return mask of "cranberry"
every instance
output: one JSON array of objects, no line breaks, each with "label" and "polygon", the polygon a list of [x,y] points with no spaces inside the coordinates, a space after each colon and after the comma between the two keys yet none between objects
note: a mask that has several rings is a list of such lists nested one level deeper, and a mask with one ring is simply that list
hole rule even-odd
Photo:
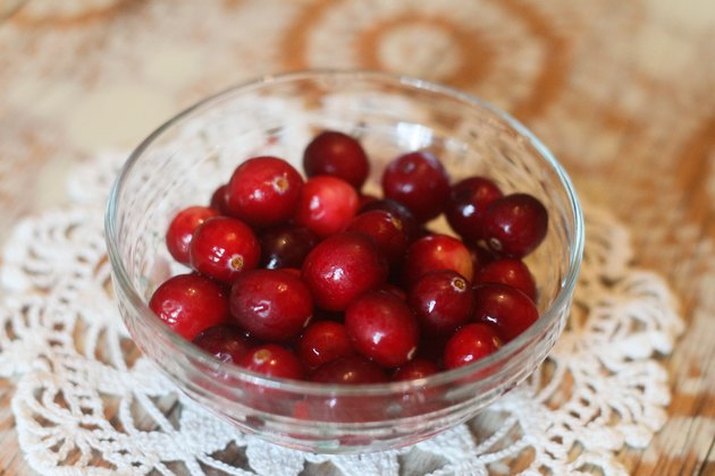
[{"label": "cranberry", "polygon": [[387,275],[387,265],[371,239],[361,234],[350,232],[345,232],[329,237],[314,247],[305,259],[302,271],[303,278],[313,294],[316,304],[323,309],[331,311],[343,311],[356,298],[362,294],[383,284]]},{"label": "cranberry", "polygon": [[445,170],[437,158],[433,155],[423,150],[402,155],[391,162],[385,169],[382,179],[382,186],[385,197],[396,200],[408,207],[420,223],[434,218],[441,213],[449,197],[449,179]]},{"label": "cranberry", "polygon": [[483,220],[485,232],[484,236],[489,247],[500,255],[519,258],[525,256],[538,246],[544,238],[547,232],[548,222],[548,214],[542,203],[533,196],[522,193],[518,193],[503,197],[491,203],[487,210]]},{"label": "cranberry", "polygon": [[267,344],[257,347],[246,353],[238,362],[240,366],[252,371],[266,375],[266,376],[299,380],[304,378],[305,372],[299,360],[294,353],[286,348],[276,344]]},{"label": "cranberry", "polygon": [[494,201],[504,195],[494,182],[484,177],[475,176],[460,181],[451,187],[450,198],[445,214],[451,228],[466,241],[474,243],[483,238],[483,225],[482,221],[487,207]]},{"label": "cranberry", "polygon": [[267,269],[288,268],[300,268],[309,251],[317,244],[318,240],[316,235],[306,227],[286,226],[270,229],[262,233],[259,238],[262,252],[261,265]]},{"label": "cranberry", "polygon": [[211,327],[225,323],[229,315],[228,301],[222,287],[210,279],[193,273],[174,276],[162,283],[154,292],[149,302],[150,309],[175,332],[188,340],[192,340],[201,332]]},{"label": "cranberry", "polygon": [[189,254],[190,245],[194,230],[208,219],[220,215],[216,209],[202,206],[193,206],[181,210],[172,220],[167,230],[166,237],[166,242],[167,248],[174,259],[183,264],[188,265],[190,261]]},{"label": "cranberry", "polygon": [[412,243],[406,253],[403,269],[403,278],[409,286],[424,274],[434,270],[449,269],[455,271],[471,282],[473,275],[473,267],[472,258],[468,249],[459,239],[444,234],[430,234]]},{"label": "cranberry", "polygon": [[313,312],[312,296],[308,288],[299,277],[292,273],[280,270],[255,269],[241,274],[233,283],[230,296],[230,307],[231,315],[238,324],[257,338],[268,341],[287,341],[297,336],[309,322]]},{"label": "cranberry", "polygon": [[386,211],[401,221],[409,242],[417,238],[419,226],[412,212],[406,207],[395,200],[387,199],[380,199],[365,203],[361,206],[358,213],[363,213],[374,210],[382,210]]},{"label": "cranberry", "polygon": [[356,213],[358,205],[358,195],[354,188],[347,182],[339,178],[330,176],[316,176],[307,180],[298,202],[294,219],[296,224],[307,227],[319,237],[324,238],[330,235],[344,230],[350,222]]},{"label": "cranberry", "polygon": [[476,275],[475,280],[475,284],[491,283],[500,283],[512,286],[522,291],[535,302],[537,293],[535,280],[526,264],[522,260],[511,258],[503,258],[491,262],[482,267]]},{"label": "cranberry", "polygon": [[358,214],[348,226],[346,230],[362,233],[372,238],[380,251],[387,258],[388,262],[393,264],[399,262],[403,257],[408,241],[402,222],[397,218],[388,212],[383,210],[374,210]]},{"label": "cranberry", "polygon": [[488,323],[495,326],[501,339],[505,342],[512,340],[534,323],[539,317],[538,311],[532,300],[520,290],[507,285],[496,283],[480,284],[474,288],[475,298],[475,304],[474,321]]},{"label": "cranberry", "polygon": [[388,379],[382,368],[373,362],[361,356],[352,356],[337,359],[324,364],[313,372],[310,379],[315,382],[333,384],[342,384],[351,385],[381,383],[387,382]]},{"label": "cranberry", "polygon": [[452,369],[473,363],[481,358],[491,354],[500,348],[502,344],[497,332],[492,326],[482,323],[473,323],[465,326],[460,329],[450,338],[445,347],[444,354],[444,364],[447,369]]},{"label": "cranberry", "polygon": [[203,331],[192,340],[194,344],[223,362],[232,363],[237,363],[243,355],[249,351],[250,345],[243,332],[239,329],[229,325],[218,325],[209,328]]},{"label": "cranberry", "polygon": [[190,263],[194,269],[217,280],[230,283],[241,273],[254,268],[258,265],[260,257],[260,246],[258,240],[251,229],[243,222],[234,218],[219,216],[207,220],[195,230],[190,247]]},{"label": "cranberry", "polygon": [[369,164],[367,156],[360,143],[352,137],[343,133],[335,131],[324,131],[318,135],[309,143],[304,152],[303,161],[304,170],[309,177],[320,175],[329,175],[341,178],[359,190],[366,180],[369,170]]},{"label": "cranberry", "polygon": [[422,379],[439,372],[439,367],[433,361],[422,358],[416,358],[411,361],[398,368],[393,375],[393,381],[401,381]]},{"label": "cranberry", "polygon": [[229,214],[238,218],[255,227],[264,227],[280,224],[288,221],[292,217],[303,186],[303,179],[293,166],[282,159],[269,156],[251,158],[237,167],[230,180],[226,192],[226,204]]},{"label": "cranberry", "polygon": [[226,202],[226,195],[228,188],[228,184],[225,184],[218,187],[213,193],[210,200],[210,207],[215,209],[219,211],[223,215],[228,215],[229,213]]},{"label": "cranberry", "polygon": [[370,292],[357,299],[345,310],[345,327],[351,341],[358,352],[385,367],[396,367],[402,365],[413,358],[416,350],[419,338],[418,324],[412,312],[405,302],[392,294],[384,292]]},{"label": "cranberry", "polygon": [[337,359],[337,358],[350,356],[355,353],[344,326],[342,323],[331,321],[318,321],[311,324],[306,328],[297,344],[297,352],[300,359],[307,368],[316,368],[326,363]]},{"label": "cranberry", "polygon": [[421,276],[410,290],[408,299],[408,303],[425,330],[432,331],[437,333],[444,334],[454,331],[457,327],[468,321],[471,316],[473,305],[473,295],[471,285],[463,276],[451,270],[440,270],[427,273]]}]

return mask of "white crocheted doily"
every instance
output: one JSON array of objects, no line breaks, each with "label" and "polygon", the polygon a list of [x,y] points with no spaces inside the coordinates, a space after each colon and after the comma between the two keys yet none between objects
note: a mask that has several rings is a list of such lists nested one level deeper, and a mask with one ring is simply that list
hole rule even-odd
[{"label": "white crocheted doily", "polygon": [[669,289],[660,277],[632,266],[628,232],[607,213],[589,205],[585,210],[587,229],[585,256],[569,324],[541,371],[472,421],[408,449],[356,456],[322,456],[284,449],[240,433],[181,396],[150,362],[138,355],[127,335],[111,294],[102,223],[105,198],[121,157],[105,153],[70,176],[71,206],[31,217],[18,224],[4,248],[0,310],[0,375],[17,379],[12,405],[20,444],[30,465],[42,475],[105,474],[255,474],[271,476],[308,474],[381,475],[476,475],[517,470],[527,473],[577,474],[599,469],[608,475],[626,472],[614,455],[626,445],[643,448],[664,422],[669,399],[668,376],[656,357],[670,352],[682,325]]}]

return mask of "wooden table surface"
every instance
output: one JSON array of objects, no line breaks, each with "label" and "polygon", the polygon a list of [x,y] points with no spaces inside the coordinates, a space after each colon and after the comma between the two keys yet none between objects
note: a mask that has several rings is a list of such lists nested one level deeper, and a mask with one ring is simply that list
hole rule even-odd
[{"label": "wooden table surface", "polygon": [[[712,0],[612,0],[570,1],[471,0],[382,2],[351,0],[212,0],[208,2],[116,0],[0,0],[0,243],[20,217],[62,202],[67,167],[105,149],[129,150],[141,137],[181,108],[222,87],[266,73],[314,67],[380,68],[447,83],[488,99],[517,116],[538,134],[563,162],[584,198],[609,209],[631,229],[638,264],[663,274],[678,297],[687,329],[671,355],[662,359],[670,373],[673,396],[667,422],[646,450],[628,449],[618,456],[632,474],[715,474],[715,6]],[[0,382],[0,473],[31,474],[18,448],[9,407],[13,382]]]}]

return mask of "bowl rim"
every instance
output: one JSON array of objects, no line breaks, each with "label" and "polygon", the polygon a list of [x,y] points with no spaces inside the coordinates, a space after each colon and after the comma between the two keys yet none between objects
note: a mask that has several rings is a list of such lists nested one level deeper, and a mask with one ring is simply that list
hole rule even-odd
[{"label": "bowl rim", "polygon": [[[508,113],[480,98],[445,85],[409,76],[380,71],[364,70],[311,69],[292,72],[266,75],[236,84],[197,102],[170,118],[147,136],[131,153],[113,183],[106,205],[104,221],[106,245],[114,277],[113,284],[120,287],[135,312],[155,330],[166,337],[192,360],[192,369],[198,370],[197,363],[209,369],[218,370],[232,380],[247,382],[265,387],[312,396],[382,396],[445,385],[477,373],[486,371],[495,364],[506,363],[533,339],[537,339],[558,315],[558,310],[565,306],[572,295],[578,276],[584,248],[584,225],[582,208],[573,184],[563,167],[547,147],[526,127]],[[345,81],[351,79],[388,83],[392,86],[412,90],[419,90],[445,96],[464,104],[486,110],[526,140],[550,167],[562,184],[570,206],[571,219],[574,225],[567,272],[562,276],[560,289],[550,305],[528,329],[493,353],[471,364],[450,370],[446,370],[422,379],[375,384],[352,385],[328,384],[271,377],[230,364],[223,363],[175,333],[154,314],[132,284],[119,252],[117,221],[120,191],[135,165],[156,140],[171,128],[200,110],[235,94],[243,93],[269,85],[319,79],[329,77]],[[499,372],[488,374],[487,379],[498,376]],[[135,343],[140,350],[142,345]]]}]

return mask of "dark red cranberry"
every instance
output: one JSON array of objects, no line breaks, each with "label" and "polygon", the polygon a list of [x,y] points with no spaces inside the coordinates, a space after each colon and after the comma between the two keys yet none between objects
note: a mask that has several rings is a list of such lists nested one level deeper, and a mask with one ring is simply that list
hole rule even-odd
[{"label": "dark red cranberry", "polygon": [[475,284],[494,283],[500,283],[512,286],[522,291],[535,302],[537,294],[536,284],[534,278],[527,265],[522,260],[511,258],[503,258],[491,262],[482,267],[476,275],[474,282]]},{"label": "dark red cranberry", "polygon": [[511,286],[495,283],[476,285],[474,289],[475,297],[474,321],[488,323],[495,327],[501,339],[505,342],[512,340],[533,324],[539,317],[538,311],[533,301],[521,291]]},{"label": "dark red cranberry", "polygon": [[324,131],[318,135],[309,143],[304,152],[303,161],[304,170],[309,177],[320,175],[329,175],[343,179],[359,190],[366,180],[369,170],[368,158],[360,143],[353,137],[337,131]]},{"label": "dark red cranberry", "polygon": [[417,321],[412,312],[405,302],[392,294],[384,292],[371,292],[363,295],[351,303],[345,313],[345,328],[355,349],[363,355],[373,360],[384,367],[393,368],[404,364],[414,357],[419,339],[419,331]]},{"label": "dark red cranberry", "polygon": [[209,328],[226,322],[229,316],[228,300],[221,286],[210,279],[194,273],[174,276],[163,283],[155,290],[149,302],[150,309],[165,323],[178,334],[188,340],[192,340],[200,333]]},{"label": "dark red cranberry", "polygon": [[425,151],[419,151],[402,155],[391,162],[385,169],[382,179],[382,186],[385,197],[395,200],[405,205],[414,215],[418,222],[424,222],[434,218],[441,213],[449,198],[449,179],[443,166],[435,156]]},{"label": "dark red cranberry", "polygon": [[455,271],[471,282],[473,275],[473,267],[472,258],[469,251],[462,241],[451,236],[440,234],[432,234],[417,240],[410,245],[406,253],[403,268],[403,279],[409,286],[423,275],[430,271],[446,269]]},{"label": "dark red cranberry", "polygon": [[298,202],[294,218],[295,223],[311,230],[319,237],[323,238],[344,230],[356,214],[358,205],[358,195],[354,188],[347,182],[339,178],[330,176],[316,176],[307,180]]},{"label": "dark red cranberry", "polygon": [[281,270],[253,269],[242,274],[234,281],[231,289],[230,302],[231,314],[236,323],[259,339],[277,342],[287,341],[297,336],[309,322],[313,313],[312,297],[308,288],[299,277],[292,273]]},{"label": "dark red cranberry", "polygon": [[312,374],[310,380],[321,383],[353,385],[383,383],[388,381],[387,376],[380,366],[373,362],[361,356],[351,356],[337,359],[329,362],[316,369]]},{"label": "dark red cranberry", "polygon": [[220,216],[207,220],[195,230],[190,247],[190,262],[192,267],[201,273],[223,282],[230,283],[241,273],[254,268],[258,265],[260,258],[260,244],[250,227],[238,219]]},{"label": "dark red cranberry", "polygon": [[456,331],[446,344],[443,358],[444,364],[447,369],[452,369],[473,363],[479,359],[491,354],[500,348],[502,343],[495,328],[488,324],[482,323],[473,323],[467,325]]},{"label": "dark red cranberry", "polygon": [[440,369],[433,361],[422,358],[416,358],[411,361],[398,368],[393,375],[393,381],[403,381],[421,379],[425,378],[437,373]]},{"label": "dark red cranberry", "polygon": [[305,227],[289,226],[274,228],[262,232],[259,237],[262,255],[261,260],[261,266],[268,269],[289,268],[300,268],[305,258],[311,249],[317,244],[318,240],[317,236],[311,231]]},{"label": "dark red cranberry", "polygon": [[226,202],[226,195],[228,188],[228,184],[225,184],[218,187],[213,193],[210,200],[210,207],[215,209],[219,211],[223,215],[228,215],[229,213]]},{"label": "dark red cranberry", "polygon": [[313,294],[316,304],[323,309],[331,311],[343,311],[356,298],[366,292],[379,286],[385,282],[387,275],[387,264],[371,239],[359,233],[346,232],[329,237],[314,247],[305,259],[302,271],[303,278]]},{"label": "dark red cranberry", "polygon": [[548,215],[547,211],[541,202],[533,196],[522,193],[515,193],[491,202],[484,217],[485,240],[489,247],[500,255],[519,258],[528,254],[542,242],[547,232],[548,224]]},{"label": "dark red cranberry", "polygon": [[248,352],[251,346],[243,331],[233,326],[227,325],[217,325],[209,328],[203,331],[192,340],[194,344],[223,362],[230,363],[237,363],[241,357]]},{"label": "dark red cranberry", "polygon": [[346,332],[345,327],[342,323],[333,321],[326,320],[314,322],[307,327],[300,338],[297,345],[297,353],[306,368],[314,369],[326,363],[342,357],[350,356],[356,354]]},{"label": "dark red cranberry", "polygon": [[352,231],[365,234],[373,240],[377,246],[378,250],[383,253],[389,263],[393,264],[401,261],[408,243],[408,238],[401,220],[388,212],[383,210],[374,210],[362,213],[356,216],[347,227],[347,231]]},{"label": "dark red cranberry", "polygon": [[239,360],[238,364],[246,369],[272,377],[300,380],[304,378],[305,372],[297,356],[291,351],[286,348],[276,344],[266,344],[250,350]]},{"label": "dark red cranberry", "polygon": [[189,253],[190,245],[194,231],[205,221],[209,218],[217,216],[220,214],[216,209],[202,206],[193,206],[181,210],[172,220],[167,230],[166,237],[166,242],[167,248],[174,259],[183,264],[189,265],[190,261]]},{"label": "dark red cranberry", "polygon": [[482,220],[488,206],[494,201],[504,195],[494,182],[489,179],[478,176],[474,176],[460,181],[452,186],[450,192],[450,200],[445,211],[446,218],[453,230],[469,243],[475,243],[484,237]]},{"label": "dark red cranberry", "polygon": [[451,270],[439,270],[424,274],[417,280],[410,290],[408,297],[408,304],[414,312],[425,331],[443,334],[452,332],[459,326],[468,321],[471,316],[473,305],[472,285],[461,275]]},{"label": "dark red cranberry", "polygon": [[374,210],[384,210],[400,220],[402,224],[408,239],[410,242],[417,238],[419,227],[419,225],[411,211],[406,207],[395,200],[387,199],[378,199],[362,205],[357,213],[363,213]]}]

